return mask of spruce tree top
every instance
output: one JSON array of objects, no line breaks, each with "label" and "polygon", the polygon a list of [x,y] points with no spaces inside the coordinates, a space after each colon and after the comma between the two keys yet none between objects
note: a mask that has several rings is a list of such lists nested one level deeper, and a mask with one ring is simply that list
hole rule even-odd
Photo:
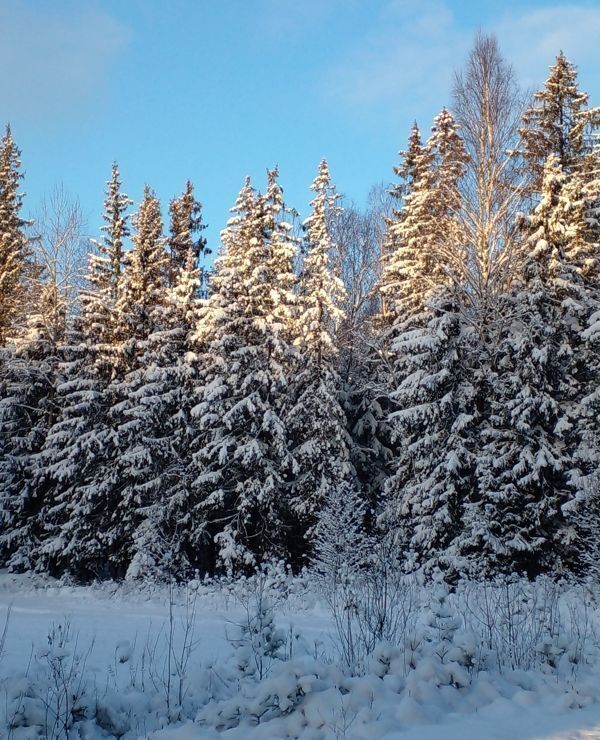
[{"label": "spruce tree top", "polygon": [[10,125],[7,125],[5,132],[0,143],[0,226],[0,242],[12,241],[17,240],[18,244],[13,245],[17,250],[22,249],[27,245],[28,241],[23,229],[32,223],[20,217],[20,211],[23,205],[24,193],[19,192],[19,185],[24,176],[20,170],[21,166],[20,151],[16,145],[13,138]]},{"label": "spruce tree top", "polygon": [[401,160],[400,164],[394,167],[394,172],[401,182],[392,188],[392,195],[399,199],[411,191],[414,185],[415,180],[419,178],[421,157],[423,146],[420,130],[415,120],[411,129],[407,149],[399,152]]},{"label": "spruce tree top", "polygon": [[163,225],[159,200],[149,186],[145,186],[144,196],[138,211],[134,217],[135,232],[132,239],[133,243],[133,249],[128,255],[127,287],[133,294],[134,300],[142,301],[150,295],[154,296],[164,283],[166,259],[165,246],[165,240],[163,236]]},{"label": "spruce tree top", "polygon": [[579,90],[577,70],[576,66],[568,61],[562,50],[557,57],[543,88],[533,95],[534,103],[523,115],[523,126],[520,131],[524,146],[523,154],[534,172],[533,188],[537,193],[541,190],[544,167],[548,158],[552,153],[556,156],[561,167],[568,173],[580,163],[582,157],[590,150],[590,130],[600,125],[599,110],[588,109],[588,94]]},{"label": "spruce tree top", "polygon": [[[193,184],[188,180],[183,194],[179,197],[172,199],[169,207],[170,219],[170,234],[169,243],[172,265],[175,273],[179,269],[185,269],[191,251],[196,262],[202,254],[211,252],[206,247],[206,239],[202,236],[202,232],[206,227],[202,218],[202,204],[195,199]],[[174,274],[171,280],[175,280],[176,275]]]},{"label": "spruce tree top", "polygon": [[18,211],[22,205],[24,195],[18,191],[20,181],[24,178],[20,171],[21,163],[20,157],[21,153],[14,141],[10,125],[7,126],[0,144],[0,207],[5,208],[7,203],[12,206],[11,218],[19,228],[28,225],[26,221],[18,219]]},{"label": "spruce tree top", "polygon": [[106,185],[103,218],[104,224],[101,228],[103,235],[102,241],[92,240],[99,253],[95,259],[91,259],[90,270],[90,282],[94,285],[109,290],[111,298],[115,300],[117,296],[123,267],[124,247],[124,240],[130,233],[128,223],[129,217],[126,212],[133,201],[125,194],[121,192],[121,182],[118,166],[115,161],[112,166],[112,174]]},{"label": "spruce tree top", "polygon": [[21,308],[25,297],[24,280],[27,273],[32,271],[30,242],[24,230],[30,223],[20,216],[24,195],[18,189],[23,176],[20,170],[20,152],[13,139],[11,129],[8,125],[0,143],[0,347],[4,344],[15,323],[22,314]]},{"label": "spruce tree top", "polygon": [[322,160],[319,166],[319,171],[311,186],[311,190],[315,191],[315,197],[311,202],[312,212],[303,225],[306,234],[305,245],[305,256],[300,281],[300,312],[296,344],[302,347],[320,367],[323,362],[329,364],[336,351],[334,339],[335,329],[345,316],[341,307],[345,298],[345,289],[341,280],[331,272],[330,257],[334,245],[329,228],[329,222],[333,211],[338,208],[337,202],[339,198],[331,181],[327,160]]},{"label": "spruce tree top", "polygon": [[403,193],[403,208],[389,224],[387,240],[387,252],[384,256],[380,288],[383,304],[384,324],[392,325],[398,320],[402,323],[410,317],[421,313],[431,295],[450,281],[450,275],[460,272],[462,241],[457,215],[461,208],[460,181],[464,175],[468,157],[453,117],[445,107],[434,120],[432,134],[424,146],[420,145],[413,129],[410,173],[412,178],[410,191]]}]

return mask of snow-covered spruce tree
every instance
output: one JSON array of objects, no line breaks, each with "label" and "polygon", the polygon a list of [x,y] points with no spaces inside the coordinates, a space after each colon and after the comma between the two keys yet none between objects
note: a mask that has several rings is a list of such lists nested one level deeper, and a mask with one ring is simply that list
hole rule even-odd
[{"label": "snow-covered spruce tree", "polygon": [[386,485],[387,511],[384,517],[390,527],[397,528],[405,549],[408,567],[419,565],[452,569],[457,567],[455,542],[462,529],[462,509],[473,484],[473,457],[474,391],[470,380],[471,340],[455,281],[463,255],[458,215],[461,205],[459,186],[467,158],[455,124],[448,111],[443,110],[435,120],[431,136],[423,150],[420,175],[406,196],[402,218],[394,225],[396,250],[397,274],[402,276],[396,295],[392,347],[396,388],[391,392],[392,411],[390,415],[397,446],[393,472]]},{"label": "snow-covered spruce tree", "polygon": [[565,56],[562,50],[557,57],[543,88],[534,94],[534,105],[524,112],[521,132],[523,154],[526,165],[533,173],[531,185],[534,192],[541,193],[543,182],[545,165],[549,156],[554,154],[565,175],[581,169],[583,159],[591,153],[592,136],[594,129],[600,126],[600,109],[592,110],[588,108],[589,95],[578,88],[577,68]]},{"label": "snow-covered spruce tree", "polygon": [[[493,329],[482,334],[486,342],[481,364],[488,379],[479,394],[485,408],[486,423],[481,427],[482,452],[478,457],[478,488],[473,500],[474,523],[469,524],[465,552],[480,553],[490,569],[519,569],[532,573],[566,566],[575,560],[574,531],[565,536],[565,511],[558,509],[580,489],[579,476],[594,463],[589,420],[579,403],[594,382],[593,356],[584,350],[579,332],[585,326],[594,298],[597,269],[594,243],[598,241],[589,227],[592,209],[590,144],[598,113],[587,108],[587,95],[578,90],[576,69],[560,54],[543,89],[535,94],[534,106],[526,111],[520,131],[524,158],[520,188],[506,189],[517,194],[522,189],[542,203],[523,230],[514,229],[501,253],[506,266],[495,273],[507,276],[495,306],[496,320],[487,323]],[[559,419],[568,419],[576,431],[554,426]],[[554,556],[545,558],[538,555],[536,542]],[[562,539],[563,550],[551,544],[554,538]],[[544,262],[555,264],[552,269],[539,267]],[[566,382],[556,380],[564,372]],[[561,347],[565,356],[556,356]]]},{"label": "snow-covered spruce tree", "polygon": [[193,267],[198,267],[198,261],[203,255],[210,254],[206,240],[201,234],[206,227],[202,219],[202,204],[195,199],[193,185],[189,179],[181,196],[172,199],[169,206],[170,221],[169,238],[170,265],[169,280],[171,287],[176,284],[180,271],[187,269],[191,252],[194,259]]},{"label": "snow-covered spruce tree", "polygon": [[155,335],[163,330],[169,264],[160,205],[154,193],[146,186],[142,201],[133,219],[132,250],[128,252],[116,306],[118,359],[115,377],[107,389],[110,406],[108,413],[109,422],[115,433],[113,438],[114,446],[104,451],[104,465],[97,484],[103,487],[103,539],[107,548],[107,557],[112,572],[122,575],[126,572],[133,556],[134,533],[143,521],[145,508],[155,505],[160,493],[162,472],[168,465],[169,441],[156,434],[163,421],[154,415],[158,410],[157,389],[149,376],[156,367],[161,340]]},{"label": "snow-covered spruce tree", "polygon": [[4,550],[4,561],[10,553],[10,564],[12,568],[26,569],[32,565],[34,552],[44,531],[39,515],[44,503],[41,493],[37,488],[37,471],[38,455],[42,448],[49,428],[56,420],[56,387],[60,379],[59,369],[66,332],[68,307],[66,297],[57,284],[51,280],[45,282],[32,280],[31,285],[40,294],[2,370],[3,380],[0,384],[0,484],[0,510],[5,512],[4,530],[0,537],[0,550]]},{"label": "snow-covered spruce tree", "polygon": [[77,265],[77,253],[82,239],[82,224],[77,203],[71,202],[62,190],[56,189],[42,207],[36,223],[35,255],[43,269],[28,280],[32,296],[26,325],[13,342],[11,359],[4,374],[6,394],[0,393],[0,415],[9,427],[5,429],[0,421],[0,433],[7,455],[1,476],[0,488],[7,503],[0,507],[11,514],[11,521],[5,523],[2,537],[10,546],[10,565],[14,568],[30,567],[40,538],[44,533],[43,522],[39,515],[45,503],[37,484],[38,472],[38,456],[49,428],[56,420],[55,391],[61,379],[59,370],[67,328],[68,315],[73,309],[74,285],[73,281]]},{"label": "snow-covered spruce tree", "polygon": [[392,189],[392,195],[398,200],[399,208],[395,213],[396,218],[401,218],[401,212],[400,205],[404,196],[410,193],[418,177],[420,169],[420,157],[423,147],[421,134],[417,121],[414,121],[409,135],[407,149],[399,152],[401,160],[399,165],[393,168],[394,174],[401,180]]},{"label": "snow-covered spruce tree", "polygon": [[397,225],[405,215],[402,207],[404,200],[411,192],[425,164],[420,131],[415,121],[412,127],[406,151],[400,151],[401,163],[393,169],[401,181],[391,189],[391,193],[397,203],[386,223],[380,255],[380,271],[374,292],[379,304],[377,312],[365,326],[362,341],[360,362],[356,363],[355,376],[349,379],[344,406],[348,419],[352,442],[352,460],[361,486],[370,504],[368,513],[370,519],[380,509],[383,485],[390,473],[390,465],[394,454],[388,417],[390,408],[389,395],[393,383],[390,347],[396,313],[397,294],[402,294],[402,282],[405,270],[397,237]]},{"label": "snow-covered spruce tree", "polygon": [[193,526],[189,513],[190,500],[189,461],[194,434],[191,413],[201,391],[197,378],[197,352],[191,337],[198,327],[200,306],[197,294],[200,281],[200,271],[197,265],[198,256],[194,244],[189,243],[187,259],[174,276],[169,268],[169,279],[173,284],[165,288],[163,295],[156,298],[162,301],[160,317],[148,338],[139,368],[125,378],[129,398],[121,410],[130,421],[121,426],[126,438],[121,446],[124,454],[120,462],[127,485],[123,492],[123,504],[132,506],[135,529],[132,534],[131,555],[127,573],[131,577],[183,575],[191,572],[192,563],[205,570],[207,566],[200,553],[185,547],[189,542],[187,528]]},{"label": "snow-covered spruce tree", "polygon": [[387,240],[387,252],[378,289],[388,298],[382,298],[382,305],[388,304],[384,312],[388,317],[387,342],[391,341],[406,324],[413,325],[425,307],[430,296],[442,286],[451,285],[464,257],[462,250],[457,218],[461,200],[458,186],[467,158],[451,114],[444,108],[434,121],[431,136],[425,145],[421,144],[418,130],[414,126],[409,142],[409,149],[404,153],[404,161],[397,170],[403,178],[399,189],[402,199],[402,207],[395,211],[389,225]]},{"label": "snow-covered spruce tree", "polygon": [[[311,214],[304,222],[305,235],[304,258],[299,283],[297,312],[294,329],[297,352],[297,369],[289,393],[293,401],[287,420],[289,443],[293,458],[293,469],[291,473],[290,503],[303,532],[311,538],[320,512],[330,493],[344,482],[352,481],[355,473],[350,461],[351,440],[347,430],[347,420],[340,401],[341,384],[336,368],[335,330],[344,314],[340,307],[344,297],[344,284],[333,271],[330,259],[333,246],[328,224],[330,211],[335,208],[338,197],[332,184],[327,163],[323,160],[311,188],[315,194]],[[306,546],[296,540],[293,556],[301,555]]]},{"label": "snow-covered spruce tree", "polygon": [[287,207],[284,201],[283,192],[278,180],[279,176],[278,168],[267,170],[267,187],[265,195],[265,211],[263,223],[266,235],[270,243],[269,266],[271,279],[275,282],[281,297],[273,296],[272,310],[275,330],[288,340],[291,336],[292,328],[294,322],[296,302],[294,292],[297,285],[297,279],[293,269],[298,249],[298,239],[295,235],[292,225],[288,220],[295,212]]},{"label": "snow-covered spruce tree", "polygon": [[32,269],[30,242],[25,230],[29,223],[20,216],[24,195],[19,191],[22,178],[20,152],[15,143],[8,125],[0,143],[0,346],[5,345],[8,338],[17,331],[17,323],[22,327],[25,323],[27,310],[26,305],[28,301],[26,285]]},{"label": "snow-covered spruce tree", "polygon": [[597,248],[590,243],[580,179],[575,173],[567,177],[557,155],[551,154],[546,162],[541,200],[524,228],[529,236],[524,246],[523,271],[508,295],[511,322],[501,339],[499,350],[502,360],[495,385],[496,389],[478,463],[479,499],[475,498],[469,508],[464,552],[478,557],[477,569],[481,569],[481,554],[490,571],[523,572],[532,577],[541,572],[578,568],[577,530],[567,518],[581,492],[587,468],[596,462],[585,453],[583,442],[586,428],[585,411],[582,401],[597,383],[591,372],[594,357],[580,336],[590,315],[598,271]]},{"label": "snow-covered spruce tree", "polygon": [[188,514],[190,545],[210,556],[211,542],[216,545],[218,562],[229,568],[248,566],[270,555],[282,553],[287,536],[285,523],[289,516],[284,473],[291,468],[285,421],[289,376],[293,363],[291,324],[288,320],[293,304],[293,246],[276,225],[279,219],[274,177],[272,175],[268,198],[254,192],[248,179],[237,200],[232,217],[222,235],[222,250],[216,262],[206,312],[196,339],[204,350],[200,358],[205,367],[205,384],[202,401],[194,409],[198,434],[193,461],[193,503]]},{"label": "snow-covered spruce tree", "polygon": [[472,337],[462,317],[462,306],[450,289],[443,287],[428,299],[428,306],[411,328],[408,322],[392,344],[401,369],[398,385],[391,395],[396,408],[390,414],[397,450],[392,473],[386,484],[387,525],[398,529],[404,545],[407,568],[423,565],[429,570],[436,568],[454,571],[458,566],[456,541],[463,529],[463,508],[473,489],[476,446],[475,392],[469,370],[473,356]]},{"label": "snow-covered spruce tree", "polygon": [[381,507],[384,482],[389,475],[393,454],[390,425],[388,420],[389,404],[390,372],[389,353],[382,351],[383,341],[373,324],[364,326],[364,332],[361,338],[362,344],[357,347],[355,368],[342,387],[341,401],[347,420],[351,442],[350,446],[351,462],[356,474],[357,485],[366,501],[368,523],[372,523]]},{"label": "snow-covered spruce tree", "polygon": [[[200,278],[194,255],[190,253],[187,266],[179,272],[175,284],[166,291],[162,327],[149,338],[150,346],[155,348],[153,361],[143,374],[144,388],[140,400],[147,396],[148,408],[140,407],[145,413],[134,412],[143,419],[139,429],[143,438],[133,454],[141,463],[148,455],[153,463],[148,466],[154,477],[142,484],[146,492],[140,512],[140,521],[133,536],[132,560],[127,571],[129,576],[140,577],[151,574],[163,577],[174,574],[180,578],[191,572],[192,565],[206,572],[208,565],[202,553],[189,545],[189,535],[195,524],[190,516],[190,498],[191,482],[189,478],[191,452],[196,434],[191,413],[202,392],[199,376],[197,347],[191,338],[198,328],[200,307],[197,295]],[[146,480],[147,468],[142,466],[136,485]],[[156,460],[163,464],[157,468]]]},{"label": "snow-covered spruce tree", "polygon": [[36,525],[42,533],[39,544],[33,555],[34,568],[57,574],[67,572],[82,578],[109,576],[105,555],[100,543],[100,516],[98,512],[90,513],[91,503],[103,494],[95,486],[103,467],[105,450],[112,448],[114,434],[108,422],[108,386],[112,376],[110,359],[105,355],[106,345],[97,343],[92,329],[97,319],[96,310],[90,316],[86,310],[89,305],[84,303],[80,314],[75,317],[72,329],[67,333],[65,345],[62,349],[58,383],[56,389],[56,418],[48,431],[41,450],[35,457],[34,485],[41,507]]},{"label": "snow-covered spruce tree", "polygon": [[[54,336],[48,336],[45,330],[47,323],[39,321],[39,314],[30,317],[27,333],[19,341],[0,368],[0,523],[0,560],[14,569],[25,570],[31,568],[40,539],[45,534],[39,517],[43,501],[36,484],[36,457],[43,445],[48,429],[55,419],[56,410],[54,399],[59,351]],[[39,305],[40,312],[44,307],[44,290]]]},{"label": "snow-covered spruce tree", "polygon": [[35,487],[43,502],[39,517],[45,534],[35,554],[36,567],[58,573],[69,572],[81,578],[102,577],[110,574],[102,528],[105,524],[103,503],[110,486],[103,481],[107,460],[115,446],[115,433],[108,416],[112,400],[108,389],[115,376],[120,355],[116,343],[116,301],[122,277],[125,237],[129,234],[126,210],[131,200],[121,192],[118,168],[114,164],[111,178],[107,183],[102,241],[93,242],[96,250],[89,254],[85,284],[80,293],[80,310],[66,336],[59,371],[61,380],[56,391],[56,420],[49,430],[42,449],[36,457]]}]

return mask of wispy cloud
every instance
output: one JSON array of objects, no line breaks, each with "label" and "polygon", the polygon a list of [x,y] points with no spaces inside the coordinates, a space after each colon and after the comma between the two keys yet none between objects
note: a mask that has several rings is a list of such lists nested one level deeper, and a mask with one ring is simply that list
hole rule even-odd
[{"label": "wispy cloud", "polygon": [[344,6],[352,5],[357,0],[257,0],[256,28],[261,36],[271,42],[279,40],[283,42],[291,35],[302,33],[319,26],[334,12],[344,12]]},{"label": "wispy cloud", "polygon": [[437,100],[442,105],[456,59],[460,59],[468,43],[469,34],[460,30],[449,7],[441,0],[425,0],[420,3],[411,3],[394,0],[383,5],[370,28],[356,45],[343,54],[333,67],[326,71],[321,82],[321,92],[332,104],[344,107],[358,114],[374,113],[395,116],[418,100],[420,109]]},{"label": "wispy cloud", "polygon": [[129,38],[128,30],[114,18],[95,4],[69,2],[39,3],[28,3],[11,0],[0,0],[0,68],[4,71],[0,77],[0,119],[35,121],[62,120],[86,109],[88,105],[103,94],[109,71],[118,59]]},{"label": "wispy cloud", "polygon": [[600,66],[600,8],[596,3],[592,5],[581,3],[549,6],[520,14],[514,17],[500,18],[492,29],[497,33],[502,49],[507,57],[514,65],[523,84],[530,86],[537,86],[547,77],[548,67],[552,64],[557,53],[561,50],[583,70],[590,70],[589,78],[596,80]]},{"label": "wispy cloud", "polygon": [[[418,4],[403,0],[389,0],[382,4],[362,38],[344,51],[334,65],[324,72],[320,85],[320,92],[332,106],[341,107],[357,118],[405,117],[407,107],[414,111],[434,110],[448,103],[453,69],[462,65],[479,25],[473,12],[473,26],[458,22],[449,3],[444,0],[424,0]],[[545,6],[531,11],[512,12],[510,16],[499,14],[485,25],[482,30],[497,33],[503,53],[514,66],[521,81],[528,86],[539,85],[547,75],[547,69],[561,48],[581,67],[597,70],[600,65],[600,8],[583,3]]]}]

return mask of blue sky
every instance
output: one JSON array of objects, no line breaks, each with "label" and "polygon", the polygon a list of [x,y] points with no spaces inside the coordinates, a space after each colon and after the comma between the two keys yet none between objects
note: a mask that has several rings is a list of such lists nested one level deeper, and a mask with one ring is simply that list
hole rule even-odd
[{"label": "blue sky", "polygon": [[306,214],[310,184],[320,158],[326,156],[339,191],[360,204],[373,184],[392,181],[392,169],[415,118],[426,131],[434,114],[448,101],[452,70],[463,63],[477,28],[497,33],[503,50],[525,85],[538,86],[560,47],[579,65],[582,86],[592,94],[592,103],[600,103],[600,2],[557,3],[539,0],[146,0],[84,1],[58,0],[0,0],[0,122],[11,121],[26,171],[27,210],[33,213],[44,194],[57,182],[79,197],[93,236],[99,226],[104,184],[114,158],[119,162],[126,192],[138,202],[147,181],[166,203],[191,178],[209,224],[207,235],[213,249],[246,173],[262,189],[266,168],[278,164],[287,202]]}]

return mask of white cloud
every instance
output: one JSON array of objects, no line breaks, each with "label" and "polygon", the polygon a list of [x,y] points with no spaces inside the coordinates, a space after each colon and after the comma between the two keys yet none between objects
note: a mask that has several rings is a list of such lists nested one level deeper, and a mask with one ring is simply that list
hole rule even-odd
[{"label": "white cloud", "polygon": [[36,121],[41,120],[61,120],[85,109],[87,105],[102,93],[109,71],[128,41],[129,35],[124,26],[103,10],[90,4],[70,2],[30,3],[0,0],[0,68],[4,71],[0,77],[0,119]]}]

